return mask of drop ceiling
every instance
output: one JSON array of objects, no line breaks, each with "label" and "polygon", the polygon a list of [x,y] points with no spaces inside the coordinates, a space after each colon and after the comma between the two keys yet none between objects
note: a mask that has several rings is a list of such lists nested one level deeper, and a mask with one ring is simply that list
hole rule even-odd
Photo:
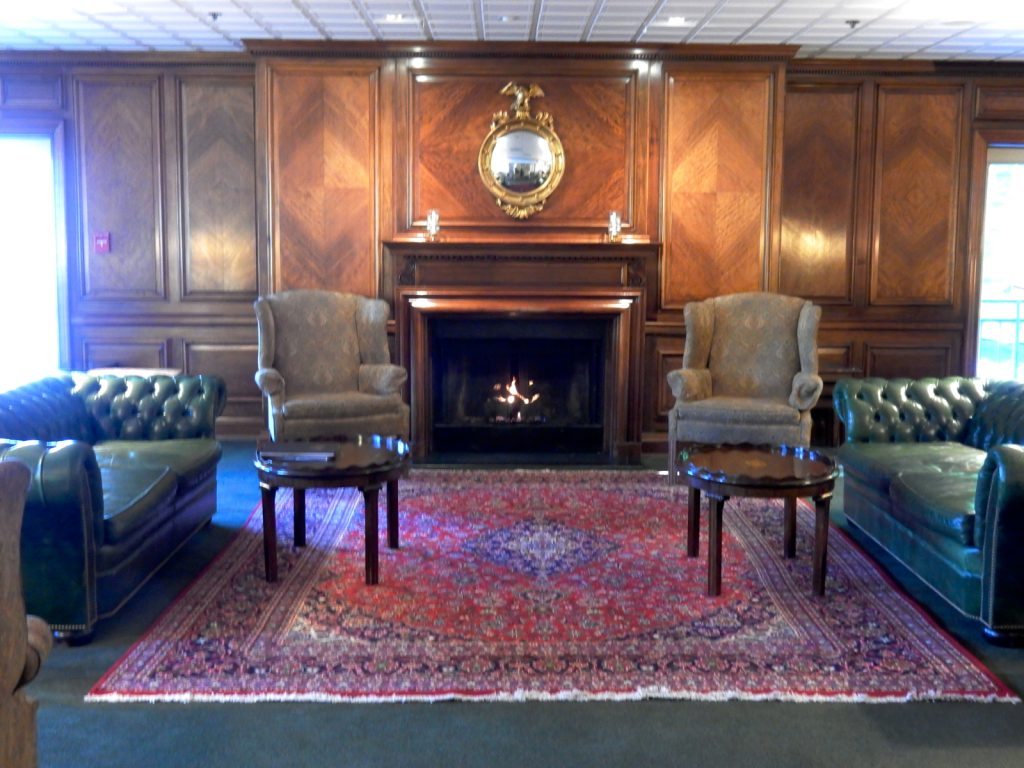
[{"label": "drop ceiling", "polygon": [[3,0],[0,6],[0,50],[241,51],[244,39],[399,41],[518,41],[618,43],[786,44],[799,46],[798,57],[960,60],[1024,60],[1024,0],[704,0],[28,0]]}]

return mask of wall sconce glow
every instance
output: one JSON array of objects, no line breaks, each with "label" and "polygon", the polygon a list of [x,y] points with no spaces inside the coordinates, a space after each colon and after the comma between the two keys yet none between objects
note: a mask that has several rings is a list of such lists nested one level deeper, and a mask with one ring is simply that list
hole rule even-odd
[{"label": "wall sconce glow", "polygon": [[612,211],[609,213],[608,224],[608,239],[613,242],[618,241],[622,228],[621,217],[617,211]]},{"label": "wall sconce glow", "polygon": [[439,212],[435,209],[429,209],[426,219],[426,227],[429,238],[432,240],[436,238],[440,229],[440,219]]}]

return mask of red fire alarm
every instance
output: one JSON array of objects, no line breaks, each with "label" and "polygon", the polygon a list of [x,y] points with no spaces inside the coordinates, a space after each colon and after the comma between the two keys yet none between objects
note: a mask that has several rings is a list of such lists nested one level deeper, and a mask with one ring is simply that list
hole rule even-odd
[{"label": "red fire alarm", "polygon": [[109,232],[94,233],[94,252],[97,254],[106,254],[110,252],[111,248],[111,236]]}]

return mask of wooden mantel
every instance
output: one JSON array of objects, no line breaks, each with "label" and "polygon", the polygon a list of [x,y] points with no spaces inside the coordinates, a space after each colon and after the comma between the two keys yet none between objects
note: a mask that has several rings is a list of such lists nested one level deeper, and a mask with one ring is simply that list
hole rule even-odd
[{"label": "wooden mantel", "polygon": [[452,243],[423,241],[385,243],[384,282],[395,306],[397,348],[400,361],[409,369],[413,441],[420,456],[429,451],[430,381],[429,321],[432,317],[457,315],[486,317],[548,315],[606,318],[611,322],[607,381],[605,450],[610,461],[633,463],[640,459],[643,326],[646,311],[648,264],[656,269],[659,247],[650,243],[612,243],[590,244],[507,242],[501,243]]}]

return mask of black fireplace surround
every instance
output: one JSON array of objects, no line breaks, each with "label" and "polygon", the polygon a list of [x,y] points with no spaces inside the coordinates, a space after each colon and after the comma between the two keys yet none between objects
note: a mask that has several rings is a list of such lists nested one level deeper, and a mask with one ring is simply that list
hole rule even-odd
[{"label": "black fireplace surround", "polygon": [[506,454],[516,457],[557,454],[582,460],[601,458],[605,449],[605,419],[606,365],[612,320],[606,317],[556,315],[500,317],[467,314],[435,317],[428,322],[433,420],[431,442],[436,457],[470,454],[491,456]]}]

